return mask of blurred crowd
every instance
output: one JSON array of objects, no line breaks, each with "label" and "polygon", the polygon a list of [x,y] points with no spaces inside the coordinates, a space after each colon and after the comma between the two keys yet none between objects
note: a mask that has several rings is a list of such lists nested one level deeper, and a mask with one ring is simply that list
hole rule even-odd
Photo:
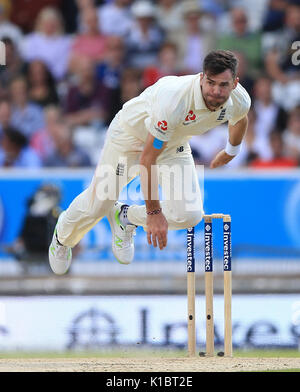
[{"label": "blurred crowd", "polygon": [[[201,73],[203,58],[212,49],[229,49],[235,52],[239,60],[238,77],[253,99],[249,115],[249,128],[240,154],[230,163],[228,167],[297,167],[300,163],[300,0],[158,0],[154,1],[138,0],[0,0],[0,38],[6,50],[6,64],[0,66],[0,167],[87,167],[97,163],[109,123],[125,102],[134,97],[163,76]],[[196,164],[209,164],[216,153],[225,146],[227,138],[227,126],[223,125],[190,141]]]}]

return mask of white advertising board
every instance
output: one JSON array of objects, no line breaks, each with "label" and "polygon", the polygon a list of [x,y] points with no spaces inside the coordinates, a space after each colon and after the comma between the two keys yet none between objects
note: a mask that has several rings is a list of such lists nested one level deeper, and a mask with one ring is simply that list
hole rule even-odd
[{"label": "white advertising board", "polygon": [[[0,350],[54,350],[77,349],[98,349],[112,345],[118,346],[148,344],[184,347],[187,342],[186,320],[187,316],[187,300],[185,296],[50,296],[48,297],[0,297]],[[300,332],[300,295],[235,295],[233,299],[233,342],[235,346],[246,347],[264,345],[281,345],[298,347]],[[200,346],[205,342],[205,297],[199,296],[196,303],[197,325],[197,341]],[[216,338],[223,342],[223,296],[217,294],[214,299]]]}]

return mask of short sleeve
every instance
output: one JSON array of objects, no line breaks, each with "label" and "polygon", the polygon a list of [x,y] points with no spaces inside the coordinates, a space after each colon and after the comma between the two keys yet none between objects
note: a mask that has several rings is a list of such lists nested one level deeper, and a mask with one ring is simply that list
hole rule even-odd
[{"label": "short sleeve", "polygon": [[179,124],[185,111],[185,107],[184,98],[176,96],[176,90],[167,91],[158,91],[156,95],[153,100],[151,113],[150,117],[146,119],[145,124],[148,131],[156,138],[162,141],[166,142],[170,140],[175,129]]},{"label": "short sleeve", "polygon": [[234,91],[233,97],[234,105],[234,110],[233,110],[231,118],[229,119],[229,123],[230,125],[234,125],[240,120],[247,115],[248,112],[251,106],[251,100],[249,95],[245,89],[240,85],[235,89],[238,91]]}]

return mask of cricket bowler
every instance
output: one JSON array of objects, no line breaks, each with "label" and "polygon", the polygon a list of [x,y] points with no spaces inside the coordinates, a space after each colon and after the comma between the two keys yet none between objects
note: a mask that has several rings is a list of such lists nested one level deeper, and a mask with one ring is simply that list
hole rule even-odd
[{"label": "cricket bowler", "polygon": [[[225,165],[239,153],[240,146],[247,129],[248,120],[247,116],[251,103],[248,93],[241,85],[237,76],[238,60],[231,51],[216,50],[209,53],[205,58],[203,64],[203,72],[192,75],[163,77],[136,97],[126,102],[110,124],[98,164],[89,187],[76,197],[69,206],[59,217],[49,249],[49,261],[53,272],[60,275],[66,273],[70,266],[72,257],[72,249],[103,217],[107,217],[111,228],[113,254],[121,264],[130,264],[134,257],[134,235],[137,227],[142,226],[147,233],[147,243],[162,250],[166,247],[168,230],[177,230],[195,226],[200,222],[204,214],[201,194],[195,165],[188,140],[194,135],[202,134],[223,123],[228,122],[228,133],[227,144],[212,160],[210,167],[215,168]],[[123,188],[139,174],[145,204],[141,205],[127,205],[118,201],[119,195]],[[168,197],[159,199],[159,185],[163,193],[168,193]],[[193,193],[192,201],[186,191],[190,186]],[[176,175],[172,175],[174,167],[178,171]]]}]

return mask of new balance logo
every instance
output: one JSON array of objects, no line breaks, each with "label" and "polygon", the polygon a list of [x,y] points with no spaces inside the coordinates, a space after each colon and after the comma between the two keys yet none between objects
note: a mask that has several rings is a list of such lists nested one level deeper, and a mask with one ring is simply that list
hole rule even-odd
[{"label": "new balance logo", "polygon": [[223,108],[218,118],[217,117],[217,121],[222,121],[223,120],[225,116],[226,108],[224,110]]},{"label": "new balance logo", "polygon": [[125,164],[119,163],[118,164],[116,171],[116,175],[119,176],[123,176],[124,174]]},{"label": "new balance logo", "polygon": [[119,237],[117,236],[116,235],[117,239],[115,242],[116,246],[119,246],[117,247],[122,248],[122,244],[123,240]]},{"label": "new balance logo", "polygon": [[176,153],[179,153],[184,151],[184,146],[181,146],[177,148]]}]

